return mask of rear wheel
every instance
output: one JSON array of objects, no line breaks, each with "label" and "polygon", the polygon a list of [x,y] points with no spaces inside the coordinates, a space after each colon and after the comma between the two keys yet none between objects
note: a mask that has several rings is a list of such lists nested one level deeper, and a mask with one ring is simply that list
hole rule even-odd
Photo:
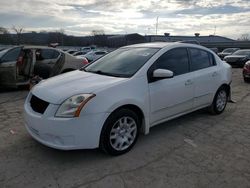
[{"label": "rear wheel", "polygon": [[106,152],[112,155],[119,155],[128,152],[135,144],[137,140],[139,133],[140,121],[136,113],[130,110],[126,109],[121,109],[117,111],[116,111],[109,116],[105,123],[101,134],[100,143],[100,148],[104,150]]},{"label": "rear wheel", "polygon": [[223,112],[227,104],[228,98],[229,93],[228,92],[227,88],[224,86],[222,86],[217,92],[214,98],[212,105],[210,107],[210,112],[213,114],[219,114]]},{"label": "rear wheel", "polygon": [[245,83],[246,82],[250,82],[250,79],[245,77],[243,77]]}]

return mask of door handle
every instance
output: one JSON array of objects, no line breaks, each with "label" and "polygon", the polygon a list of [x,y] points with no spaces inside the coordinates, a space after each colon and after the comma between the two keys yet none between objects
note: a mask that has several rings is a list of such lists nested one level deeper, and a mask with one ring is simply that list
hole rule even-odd
[{"label": "door handle", "polygon": [[212,75],[212,77],[214,77],[218,75],[218,73],[217,72],[213,72]]},{"label": "door handle", "polygon": [[193,83],[193,81],[189,79],[189,81],[188,79],[185,83],[186,87],[188,85],[192,85]]}]

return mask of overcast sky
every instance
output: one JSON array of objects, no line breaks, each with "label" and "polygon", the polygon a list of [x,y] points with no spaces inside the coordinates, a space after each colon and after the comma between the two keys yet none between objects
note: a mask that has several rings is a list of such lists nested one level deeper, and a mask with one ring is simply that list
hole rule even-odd
[{"label": "overcast sky", "polygon": [[22,27],[27,31],[51,30],[64,29],[65,33],[76,35],[89,35],[92,30],[104,30],[106,34],[140,33],[141,34],[155,34],[156,17],[159,16],[158,23],[158,34],[162,34],[166,32],[171,33],[171,35],[193,35],[196,31],[203,35],[216,34],[237,39],[243,34],[250,34],[250,0],[0,0],[0,26],[10,28],[14,25]]}]

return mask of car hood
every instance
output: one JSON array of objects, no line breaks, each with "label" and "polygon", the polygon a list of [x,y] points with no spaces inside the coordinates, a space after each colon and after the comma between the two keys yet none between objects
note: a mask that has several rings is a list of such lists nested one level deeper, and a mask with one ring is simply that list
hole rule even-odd
[{"label": "car hood", "polygon": [[102,75],[77,70],[67,73],[45,80],[41,82],[32,89],[32,94],[50,103],[55,104],[61,104],[65,100],[70,97],[77,94],[86,93],[94,93],[98,91],[112,86],[124,81],[129,78],[121,78],[113,77]]}]

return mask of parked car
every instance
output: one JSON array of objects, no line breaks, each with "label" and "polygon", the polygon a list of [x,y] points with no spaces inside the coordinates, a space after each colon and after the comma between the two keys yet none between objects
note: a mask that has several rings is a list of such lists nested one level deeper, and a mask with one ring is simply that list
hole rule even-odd
[{"label": "parked car", "polygon": [[109,52],[106,51],[98,50],[96,51],[91,51],[85,54],[86,55],[82,55],[79,57],[84,57],[90,62],[94,61],[99,58],[107,54]]},{"label": "parked car", "polygon": [[243,78],[245,82],[250,82],[250,61],[247,61],[244,66],[243,69]]},{"label": "parked car", "polygon": [[208,48],[211,50],[217,54],[218,54],[219,51],[218,48],[214,47],[212,48]]},{"label": "parked car", "polygon": [[82,51],[78,51],[74,53],[71,55],[76,56],[80,56],[81,54],[81,56],[86,54],[87,52]]},{"label": "parked car", "polygon": [[181,43],[187,43],[200,45],[200,42],[196,40],[184,40],[182,41],[178,41]]},{"label": "parked car", "polygon": [[85,53],[85,54],[93,50],[97,50],[96,49],[94,46],[91,46],[87,47],[82,47],[80,50],[80,51]]},{"label": "parked car", "polygon": [[0,52],[0,86],[12,86],[25,85],[29,83],[30,79],[34,74],[43,77],[41,78],[46,78],[62,73],[78,69],[82,67],[88,63],[87,58],[76,58],[69,54],[57,49],[48,47],[32,46],[19,46],[7,49]]},{"label": "parked car", "polygon": [[112,155],[122,154],[130,150],[135,144],[140,131],[147,135],[151,127],[163,122],[202,108],[208,107],[212,113],[219,114],[223,112],[230,97],[231,66],[222,62],[218,56],[210,50],[199,45],[180,43],[163,43],[156,42],[133,45],[120,48],[110,53],[81,69],[51,78],[42,82],[35,86],[26,99],[24,107],[25,111],[25,125],[30,135],[35,139],[45,145],[62,150],[100,148]]},{"label": "parked car", "polygon": [[79,52],[79,51],[74,49],[70,49],[66,51],[68,53],[72,55],[77,52]]},{"label": "parked car", "polygon": [[218,56],[223,60],[225,56],[231,55],[232,54],[238,50],[240,49],[238,48],[227,48],[222,51],[223,52],[218,53]]},{"label": "parked car", "polygon": [[243,67],[248,60],[250,60],[250,49],[246,49],[242,50],[239,50],[235,52],[231,55],[227,56],[224,57],[224,60],[229,64],[233,66],[242,67]]}]

